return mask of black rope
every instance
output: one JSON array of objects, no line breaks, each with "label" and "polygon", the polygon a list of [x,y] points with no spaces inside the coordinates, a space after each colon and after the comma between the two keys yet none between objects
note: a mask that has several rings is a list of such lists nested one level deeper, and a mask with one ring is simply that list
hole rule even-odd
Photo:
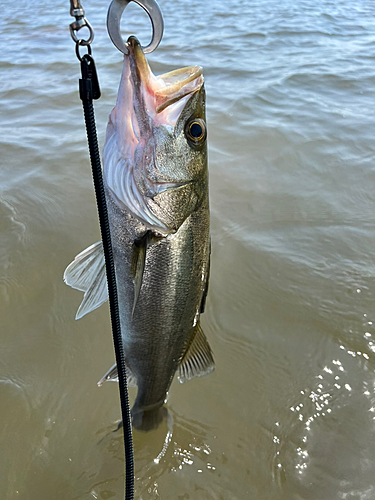
[{"label": "black rope", "polygon": [[94,61],[90,54],[85,54],[81,59],[82,78],[79,83],[80,95],[83,105],[93,178],[95,189],[106,267],[111,320],[114,346],[118,372],[120,397],[124,434],[126,479],[125,490],[125,500],[134,500],[134,467],[132,433],[124,353],[121,332],[115,270],[113,257],[112,246],[105,194],[102,175],[100,155],[98,144],[93,104],[92,100],[100,98],[100,90]]}]

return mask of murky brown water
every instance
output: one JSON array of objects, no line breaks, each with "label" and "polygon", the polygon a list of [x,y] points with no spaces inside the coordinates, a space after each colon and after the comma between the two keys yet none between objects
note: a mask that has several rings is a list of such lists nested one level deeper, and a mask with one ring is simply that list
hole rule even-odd
[{"label": "murky brown water", "polygon": [[[210,290],[202,325],[214,350],[217,368],[214,374],[182,386],[174,381],[167,404],[173,420],[172,432],[165,426],[150,434],[134,433],[137,499],[371,500],[375,499],[375,312],[374,138],[375,66],[374,4],[367,1],[207,1],[159,0],[165,16],[165,36],[160,48],[149,57],[155,73],[193,64],[204,66],[208,99],[213,257]],[[0,500],[121,498],[123,490],[123,454],[121,433],[111,433],[120,417],[117,386],[111,383],[98,390],[96,382],[114,361],[107,306],[102,307],[76,323],[73,319],[82,294],[65,286],[61,278],[66,265],[81,250],[99,239],[98,224],[77,84],[79,67],[67,27],[71,21],[68,2],[47,3],[21,0],[15,4],[3,3],[1,20],[0,93],[1,192],[0,207],[1,250],[0,421]],[[83,7],[97,34],[93,46],[103,95],[96,107],[102,145],[109,110],[114,105],[122,63],[105,32],[106,3],[85,1]],[[149,36],[148,23],[136,6],[129,6],[126,24],[143,40]]]}]

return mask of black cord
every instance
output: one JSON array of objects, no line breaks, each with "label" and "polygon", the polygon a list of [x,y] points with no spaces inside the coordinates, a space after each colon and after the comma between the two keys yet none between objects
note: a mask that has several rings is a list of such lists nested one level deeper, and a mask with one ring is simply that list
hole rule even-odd
[{"label": "black cord", "polygon": [[94,61],[90,54],[85,54],[81,60],[82,78],[79,83],[80,95],[83,105],[93,178],[97,202],[100,226],[105,257],[111,320],[114,346],[118,372],[120,397],[124,434],[126,479],[125,492],[125,500],[134,500],[134,466],[132,432],[124,354],[121,331],[115,270],[114,264],[110,231],[102,173],[95,121],[94,109],[92,100],[100,98],[100,90]]}]

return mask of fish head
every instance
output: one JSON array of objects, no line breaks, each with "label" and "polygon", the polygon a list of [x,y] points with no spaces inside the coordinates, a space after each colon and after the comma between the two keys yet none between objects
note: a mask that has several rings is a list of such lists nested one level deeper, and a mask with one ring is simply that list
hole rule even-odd
[{"label": "fish head", "polygon": [[136,37],[130,37],[128,41],[129,55],[125,56],[124,64],[116,106],[110,115],[103,155],[103,170],[106,184],[114,200],[121,208],[125,208],[148,227],[156,229],[163,233],[175,232],[200,203],[207,192],[207,133],[205,115],[205,94],[202,68],[198,66],[191,66],[166,73],[157,77],[152,72]]}]

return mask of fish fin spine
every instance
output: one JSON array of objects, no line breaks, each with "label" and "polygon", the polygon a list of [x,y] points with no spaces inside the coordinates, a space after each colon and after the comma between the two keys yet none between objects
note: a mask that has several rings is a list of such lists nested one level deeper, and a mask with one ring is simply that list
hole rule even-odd
[{"label": "fish fin spine", "polygon": [[65,283],[73,288],[77,289],[84,292],[84,297],[77,311],[75,319],[79,319],[90,312],[94,310],[104,303],[108,297],[105,262],[102,242],[100,241],[90,246],[75,257],[74,261],[69,264],[64,273],[63,278]]},{"label": "fish fin spine", "polygon": [[194,378],[206,375],[212,372],[215,368],[215,364],[212,351],[207,339],[201,328],[199,321],[194,328],[195,331],[193,339],[186,351],[179,365],[177,378],[181,384]]},{"label": "fish fin spine", "polygon": [[[118,377],[117,364],[115,363],[103,376],[97,383],[98,387],[102,386],[104,382],[118,382]],[[137,384],[135,375],[132,373],[128,366],[126,364],[127,384],[130,387],[135,387]]]}]

